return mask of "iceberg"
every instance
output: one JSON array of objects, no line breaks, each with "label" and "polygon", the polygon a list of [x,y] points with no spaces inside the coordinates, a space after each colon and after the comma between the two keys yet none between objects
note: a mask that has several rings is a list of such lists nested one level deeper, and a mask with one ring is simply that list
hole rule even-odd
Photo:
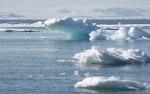
[{"label": "iceberg", "polygon": [[110,76],[112,77],[103,77],[99,76],[97,77],[88,77],[84,79],[82,80],[84,81],[80,81],[78,82],[73,86],[76,88],[80,88],[92,90],[144,90],[150,88],[150,86],[145,83],[144,84],[136,81],[127,80],[123,80],[118,77]]},{"label": "iceberg", "polygon": [[74,40],[121,40],[136,39],[141,38],[145,39],[146,38],[150,38],[150,34],[136,27],[130,27],[132,28],[124,27],[120,27],[119,30],[115,31],[116,30],[104,30],[99,28],[101,27],[97,27],[99,26],[95,24],[90,22],[90,20],[86,19],[75,19],[68,17],[64,17],[66,18],[53,18],[45,21],[44,24],[46,28],[59,31],[65,33],[68,37],[69,39]]},{"label": "iceberg", "polygon": [[146,63],[150,62],[150,57],[143,52],[138,49],[134,50],[131,49],[125,50],[120,49],[112,48],[103,49],[98,46],[92,46],[92,49],[85,50],[84,52],[81,52],[74,55],[73,58],[77,59],[78,62],[82,64],[121,64],[136,63]]},{"label": "iceberg", "polygon": [[124,27],[120,27],[119,30],[115,31],[111,30],[104,30],[98,29],[100,30],[93,31],[89,34],[90,36],[90,40],[122,40],[137,39],[142,38],[142,39],[146,38],[150,38],[150,34],[136,27],[130,27],[132,28]]},{"label": "iceberg", "polygon": [[91,32],[96,30],[100,28],[98,27],[94,24],[89,21],[90,20],[84,19],[75,19],[67,17],[64,18],[56,18],[50,19],[44,22],[44,25],[49,29],[57,30],[64,33],[68,36],[69,39],[78,40],[89,40],[90,36],[89,37],[89,33],[91,33]]}]

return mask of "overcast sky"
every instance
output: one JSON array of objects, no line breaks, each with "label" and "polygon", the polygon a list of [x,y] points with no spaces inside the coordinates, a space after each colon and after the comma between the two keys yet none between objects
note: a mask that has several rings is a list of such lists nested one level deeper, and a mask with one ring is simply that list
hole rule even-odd
[{"label": "overcast sky", "polygon": [[121,5],[136,6],[141,6],[145,7],[146,4],[148,6],[150,4],[150,0],[1,0],[0,6],[3,7],[60,7],[71,6],[69,7],[74,6],[81,6],[96,5],[98,4],[101,5],[105,4],[105,6],[112,5],[116,5],[120,6]]},{"label": "overcast sky", "polygon": [[[2,12],[8,11],[21,13],[33,12],[38,13],[38,12],[42,14],[43,12],[43,15],[41,15],[42,17],[46,12],[53,13],[54,13],[59,10],[65,8],[70,10],[81,11],[85,11],[89,10],[96,8],[104,8],[115,7],[132,8],[149,8],[150,0],[0,0],[0,11],[4,11]],[[47,14],[45,14],[45,15],[49,15]]]}]

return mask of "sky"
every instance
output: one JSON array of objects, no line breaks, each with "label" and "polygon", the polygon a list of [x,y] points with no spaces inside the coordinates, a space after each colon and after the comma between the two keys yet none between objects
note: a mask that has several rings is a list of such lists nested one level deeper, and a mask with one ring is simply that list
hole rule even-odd
[{"label": "sky", "polygon": [[44,17],[48,17],[54,15],[52,16],[56,16],[59,14],[56,14],[57,11],[65,8],[66,9],[73,11],[77,11],[86,12],[91,10],[95,8],[104,8],[115,7],[132,8],[149,8],[150,0],[1,0],[0,7],[0,12],[12,12],[21,14],[33,17],[39,16]]}]

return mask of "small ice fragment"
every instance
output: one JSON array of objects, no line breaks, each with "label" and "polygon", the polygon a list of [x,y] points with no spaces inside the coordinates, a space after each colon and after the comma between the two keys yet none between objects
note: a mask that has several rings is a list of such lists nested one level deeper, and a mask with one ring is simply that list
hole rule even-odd
[{"label": "small ice fragment", "polygon": [[46,76],[44,75],[38,75],[38,77],[42,78]]},{"label": "small ice fragment", "polygon": [[66,76],[66,73],[64,72],[62,73],[60,73],[59,76]]},{"label": "small ice fragment", "polygon": [[32,78],[36,76],[33,75],[25,75],[26,78]]},{"label": "small ice fragment", "polygon": [[87,73],[82,74],[85,76],[83,77],[89,77],[90,76],[88,71]]},{"label": "small ice fragment", "polygon": [[78,76],[79,77],[80,76],[78,72],[79,71],[74,71],[74,76]]},{"label": "small ice fragment", "polygon": [[41,38],[43,38],[43,39],[48,37],[44,34],[42,34]]},{"label": "small ice fragment", "polygon": [[25,39],[33,39],[30,37],[25,37]]}]

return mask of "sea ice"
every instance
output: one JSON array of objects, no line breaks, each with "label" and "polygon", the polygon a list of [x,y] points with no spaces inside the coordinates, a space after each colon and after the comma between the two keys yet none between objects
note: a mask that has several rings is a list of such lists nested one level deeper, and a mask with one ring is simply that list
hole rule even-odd
[{"label": "sea ice", "polygon": [[150,38],[150,34],[136,27],[130,27],[132,28],[124,27],[120,27],[119,30],[115,31],[116,30],[103,30],[95,24],[91,23],[88,19],[75,19],[67,17],[65,18],[56,18],[50,19],[44,22],[44,25],[49,29],[51,29],[59,31],[65,33],[68,37],[69,39],[76,40],[121,40],[119,39],[124,40],[131,39],[144,38],[142,37]]},{"label": "sea ice", "polygon": [[147,54],[143,52],[138,49],[134,50],[130,49],[126,50],[111,48],[107,48],[106,50],[101,48],[98,46],[92,46],[92,49],[84,50],[86,51],[75,54],[75,56],[73,58],[77,59],[79,63],[88,64],[96,64],[94,63],[99,64],[120,64],[135,63],[141,63],[150,62],[150,57],[146,55]]},{"label": "sea ice", "polygon": [[78,82],[73,86],[76,88],[81,88],[93,90],[105,90],[103,89],[108,90],[142,90],[150,88],[150,86],[149,85],[140,83],[140,82],[128,80],[123,80],[118,77],[113,77],[115,76],[109,77],[102,77],[98,76],[100,77],[88,77],[84,79],[82,80],[84,81],[80,81]]},{"label": "sea ice", "polygon": [[78,71],[74,71],[74,76],[81,77],[89,77],[90,76],[89,72],[83,74],[79,74]]},{"label": "sea ice", "polygon": [[67,17],[65,18],[56,18],[50,19],[44,22],[45,26],[49,29],[52,29],[57,30],[64,33],[68,36],[69,39],[80,40],[88,40],[90,38],[89,34],[90,32],[98,29],[98,27],[94,24],[89,21],[90,20],[84,19],[75,19]]},{"label": "sea ice", "polygon": [[63,73],[59,73],[59,76],[66,76],[66,73],[64,71]]},{"label": "sea ice", "polygon": [[129,27],[120,27],[119,30],[116,31],[112,30],[104,30],[98,29],[100,30],[93,31],[89,34],[90,36],[90,40],[122,40],[135,39],[141,38],[145,39],[142,37],[150,38],[150,34],[149,34],[146,32],[142,30],[137,28],[138,27],[127,28]]},{"label": "sea ice", "polygon": [[80,76],[78,72],[79,71],[74,71],[74,76],[78,76],[79,77]]},{"label": "sea ice", "polygon": [[140,38],[145,37],[150,38],[150,34],[149,34],[146,32],[142,30],[137,28],[138,27],[132,27],[131,29],[130,27],[129,33],[128,33],[130,37],[135,38]]}]

